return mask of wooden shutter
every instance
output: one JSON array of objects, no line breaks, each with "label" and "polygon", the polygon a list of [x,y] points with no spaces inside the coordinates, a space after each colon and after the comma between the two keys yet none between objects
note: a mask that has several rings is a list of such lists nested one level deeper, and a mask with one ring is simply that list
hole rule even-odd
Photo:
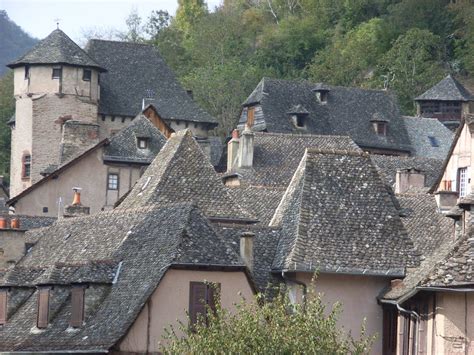
[{"label": "wooden shutter", "polygon": [[247,124],[250,128],[251,127],[254,125],[254,114],[255,108],[253,107],[248,107],[247,112]]},{"label": "wooden shutter", "polygon": [[49,318],[49,303],[50,289],[48,288],[42,288],[38,290],[37,324],[37,328],[45,328],[48,326]]},{"label": "wooden shutter", "polygon": [[7,316],[7,290],[0,290],[0,325],[4,325],[6,324]]},{"label": "wooden shutter", "polygon": [[205,316],[206,312],[207,298],[207,285],[202,282],[190,282],[190,291],[189,310],[189,314],[191,322],[191,326],[197,322],[199,315]]},{"label": "wooden shutter", "polygon": [[84,303],[85,287],[72,287],[71,292],[71,315],[70,326],[77,328],[82,326],[84,319]]}]

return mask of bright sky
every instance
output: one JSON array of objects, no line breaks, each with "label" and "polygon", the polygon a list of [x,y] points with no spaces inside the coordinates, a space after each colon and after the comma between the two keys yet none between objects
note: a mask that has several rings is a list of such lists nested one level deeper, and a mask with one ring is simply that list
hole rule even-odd
[{"label": "bright sky", "polygon": [[[81,41],[84,30],[93,28],[100,29],[115,28],[121,30],[125,29],[125,20],[132,10],[136,9],[143,20],[147,19],[152,10],[166,10],[174,16],[177,6],[177,0],[138,0],[134,1],[128,0],[64,0],[60,1],[44,0],[0,0],[0,9],[6,10],[10,18],[32,36],[40,39],[45,37],[56,28],[56,19],[59,19],[59,27],[75,41]],[[207,0],[208,7],[212,10],[221,3],[221,0]]]}]

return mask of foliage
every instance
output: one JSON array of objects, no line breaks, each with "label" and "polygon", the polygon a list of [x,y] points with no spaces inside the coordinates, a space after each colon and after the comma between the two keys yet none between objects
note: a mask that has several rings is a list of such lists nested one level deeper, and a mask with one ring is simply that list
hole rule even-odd
[{"label": "foliage", "polygon": [[369,353],[374,337],[366,336],[363,325],[360,339],[355,339],[345,334],[338,328],[337,319],[341,310],[340,305],[336,305],[331,309],[327,309],[320,296],[312,288],[307,298],[305,306],[298,304],[292,304],[287,296],[279,294],[272,301],[264,302],[262,295],[257,295],[257,302],[250,303],[243,301],[236,305],[236,311],[231,313],[218,305],[215,313],[209,310],[207,323],[201,317],[201,322],[191,328],[184,324],[180,324],[179,331],[169,328],[163,343],[167,345],[162,349],[165,354],[220,354],[224,353],[237,354],[359,354]]},{"label": "foliage", "polygon": [[10,127],[8,127],[7,122],[14,114],[13,82],[13,72],[9,71],[7,74],[0,78],[0,175],[4,175],[6,181],[8,181],[10,160]]}]

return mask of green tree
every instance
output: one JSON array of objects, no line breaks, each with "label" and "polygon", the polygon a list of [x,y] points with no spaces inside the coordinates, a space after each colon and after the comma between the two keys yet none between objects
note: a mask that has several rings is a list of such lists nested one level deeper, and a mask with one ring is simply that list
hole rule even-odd
[{"label": "green tree", "polygon": [[237,307],[237,311],[233,314],[218,306],[215,313],[209,310],[207,323],[203,319],[190,329],[186,324],[182,324],[180,330],[186,335],[182,338],[171,328],[166,339],[168,345],[162,349],[165,354],[290,354],[365,354],[369,352],[374,337],[366,337],[363,327],[360,339],[354,339],[342,333],[337,327],[337,318],[340,313],[341,307],[337,304],[331,309],[327,309],[319,296],[313,290],[307,299],[305,306],[292,304],[287,297],[279,295],[271,302],[263,302],[263,296],[257,296],[257,300],[263,303],[260,307],[257,302],[250,303],[242,301]]},{"label": "green tree", "polygon": [[198,19],[208,13],[207,5],[204,0],[178,0],[178,7],[175,19],[177,28],[183,32],[185,36],[189,35],[191,29]]},{"label": "green tree", "polygon": [[10,71],[2,77],[0,77],[0,175],[4,175],[8,182],[10,159],[10,127],[8,127],[7,122],[14,114],[15,103],[13,95],[13,72]]},{"label": "green tree", "polygon": [[446,74],[443,68],[443,54],[441,38],[427,30],[422,30],[417,28],[413,28],[397,39],[393,46],[382,58],[376,72],[373,83],[377,87],[387,87],[393,90],[397,93],[403,111],[408,114],[414,114],[414,109],[413,98],[420,94],[440,80]]}]

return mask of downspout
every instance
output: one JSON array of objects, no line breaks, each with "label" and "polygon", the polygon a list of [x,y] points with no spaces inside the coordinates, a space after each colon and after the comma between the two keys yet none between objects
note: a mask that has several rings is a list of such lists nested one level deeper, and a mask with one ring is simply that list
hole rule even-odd
[{"label": "downspout", "polygon": [[303,290],[302,300],[303,306],[303,311],[305,311],[306,305],[307,286],[304,282],[289,278],[290,277],[285,276],[285,272],[288,272],[284,270],[283,269],[281,274],[283,279],[291,283],[294,283],[298,285],[302,286]]},{"label": "downspout", "polygon": [[399,311],[410,315],[414,316],[416,320],[415,325],[414,334],[415,350],[415,354],[418,354],[418,326],[420,318],[420,315],[418,314],[414,311],[408,310],[402,307],[397,303],[395,303],[396,306]]}]

